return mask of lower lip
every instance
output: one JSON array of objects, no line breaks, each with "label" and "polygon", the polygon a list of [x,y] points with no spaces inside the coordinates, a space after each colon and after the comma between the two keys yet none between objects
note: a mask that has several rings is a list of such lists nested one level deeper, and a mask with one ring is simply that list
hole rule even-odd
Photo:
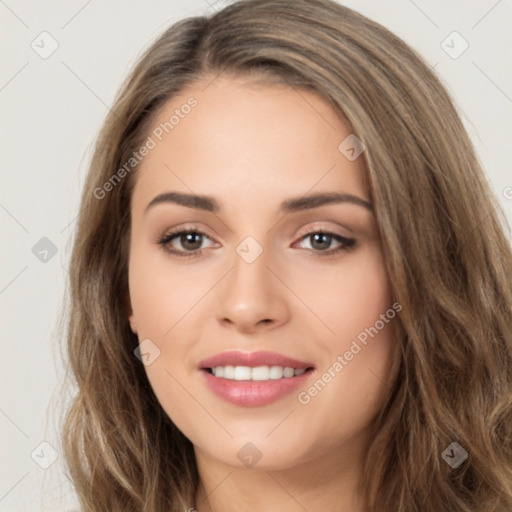
[{"label": "lower lip", "polygon": [[214,394],[228,402],[241,406],[250,407],[255,407],[269,404],[291,393],[305,383],[313,370],[309,369],[301,375],[287,378],[273,379],[266,381],[240,381],[216,377],[205,370],[201,370],[206,382],[210,389]]}]

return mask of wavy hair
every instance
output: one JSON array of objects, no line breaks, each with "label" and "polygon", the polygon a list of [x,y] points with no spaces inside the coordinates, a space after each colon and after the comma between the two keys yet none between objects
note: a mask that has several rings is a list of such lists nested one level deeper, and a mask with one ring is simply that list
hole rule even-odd
[{"label": "wavy hair", "polygon": [[[212,15],[187,18],[169,27],[145,50],[123,84],[99,134],[82,193],[80,213],[71,256],[66,338],[69,373],[76,390],[62,425],[63,451],[83,512],[187,511],[201,485],[191,443],[168,418],[152,391],[141,362],[133,355],[139,341],[128,326],[128,267],[131,195],[138,167],[122,178],[102,200],[96,193],[141,146],[162,104],[198,79],[222,74],[268,83],[276,82],[316,91],[326,99],[365,144],[364,161],[393,296],[403,307],[397,323],[397,375],[374,422],[374,436],[365,458],[363,490],[370,512],[510,512],[512,508],[512,256],[500,210],[451,98],[430,68],[412,48],[379,24],[330,0],[241,0]],[[444,461],[441,453],[454,441],[468,452],[468,457],[456,470]]]}]

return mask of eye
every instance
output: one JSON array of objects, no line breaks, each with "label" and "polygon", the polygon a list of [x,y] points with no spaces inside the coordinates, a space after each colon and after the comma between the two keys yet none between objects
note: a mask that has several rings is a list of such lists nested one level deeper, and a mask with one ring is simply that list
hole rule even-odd
[{"label": "eye", "polygon": [[[205,240],[212,240],[205,233],[194,227],[190,227],[169,232],[155,242],[165,250],[175,256],[190,258],[200,256],[206,247],[202,247]],[[329,256],[351,248],[357,243],[355,239],[345,237],[338,234],[321,230],[310,232],[301,237],[299,242],[293,245],[299,245],[305,241],[309,241],[310,247],[304,247],[317,256]],[[337,247],[332,248],[333,242],[338,243]]]},{"label": "eye", "polygon": [[[189,257],[187,258],[198,256],[202,253],[204,247],[201,247],[205,239],[211,240],[206,234],[195,228],[188,229],[181,229],[168,233],[161,238],[157,242],[163,249],[172,254],[182,257]],[[181,246],[181,248],[176,249],[176,245]]]},{"label": "eye", "polygon": [[[330,255],[347,250],[355,245],[356,241],[355,239],[345,237],[341,235],[321,230],[308,233],[301,238],[300,241],[305,241],[309,240],[310,249],[319,256]],[[331,248],[333,241],[339,244],[338,247]]]}]

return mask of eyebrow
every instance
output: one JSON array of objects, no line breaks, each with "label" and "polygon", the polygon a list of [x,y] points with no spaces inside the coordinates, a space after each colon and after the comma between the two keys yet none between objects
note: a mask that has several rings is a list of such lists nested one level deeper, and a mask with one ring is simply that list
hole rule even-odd
[{"label": "eyebrow", "polygon": [[[325,192],[286,200],[281,203],[280,207],[280,211],[284,213],[290,213],[318,207],[329,204],[342,203],[348,203],[361,206],[373,212],[372,204],[352,194],[329,192]],[[214,198],[210,196],[183,193],[179,192],[165,192],[153,198],[146,208],[144,214],[150,209],[158,204],[167,203],[172,203],[190,208],[216,213],[221,209],[218,202]]]}]

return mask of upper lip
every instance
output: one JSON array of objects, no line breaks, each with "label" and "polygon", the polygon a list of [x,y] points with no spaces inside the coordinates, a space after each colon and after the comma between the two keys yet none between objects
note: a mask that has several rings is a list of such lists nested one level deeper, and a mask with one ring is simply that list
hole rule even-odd
[{"label": "upper lip", "polygon": [[245,366],[249,367],[266,366],[275,366],[290,367],[296,369],[306,369],[314,366],[310,363],[301,361],[270,351],[264,351],[246,352],[235,350],[220,353],[202,361],[199,365],[200,368],[212,368],[220,366]]}]

